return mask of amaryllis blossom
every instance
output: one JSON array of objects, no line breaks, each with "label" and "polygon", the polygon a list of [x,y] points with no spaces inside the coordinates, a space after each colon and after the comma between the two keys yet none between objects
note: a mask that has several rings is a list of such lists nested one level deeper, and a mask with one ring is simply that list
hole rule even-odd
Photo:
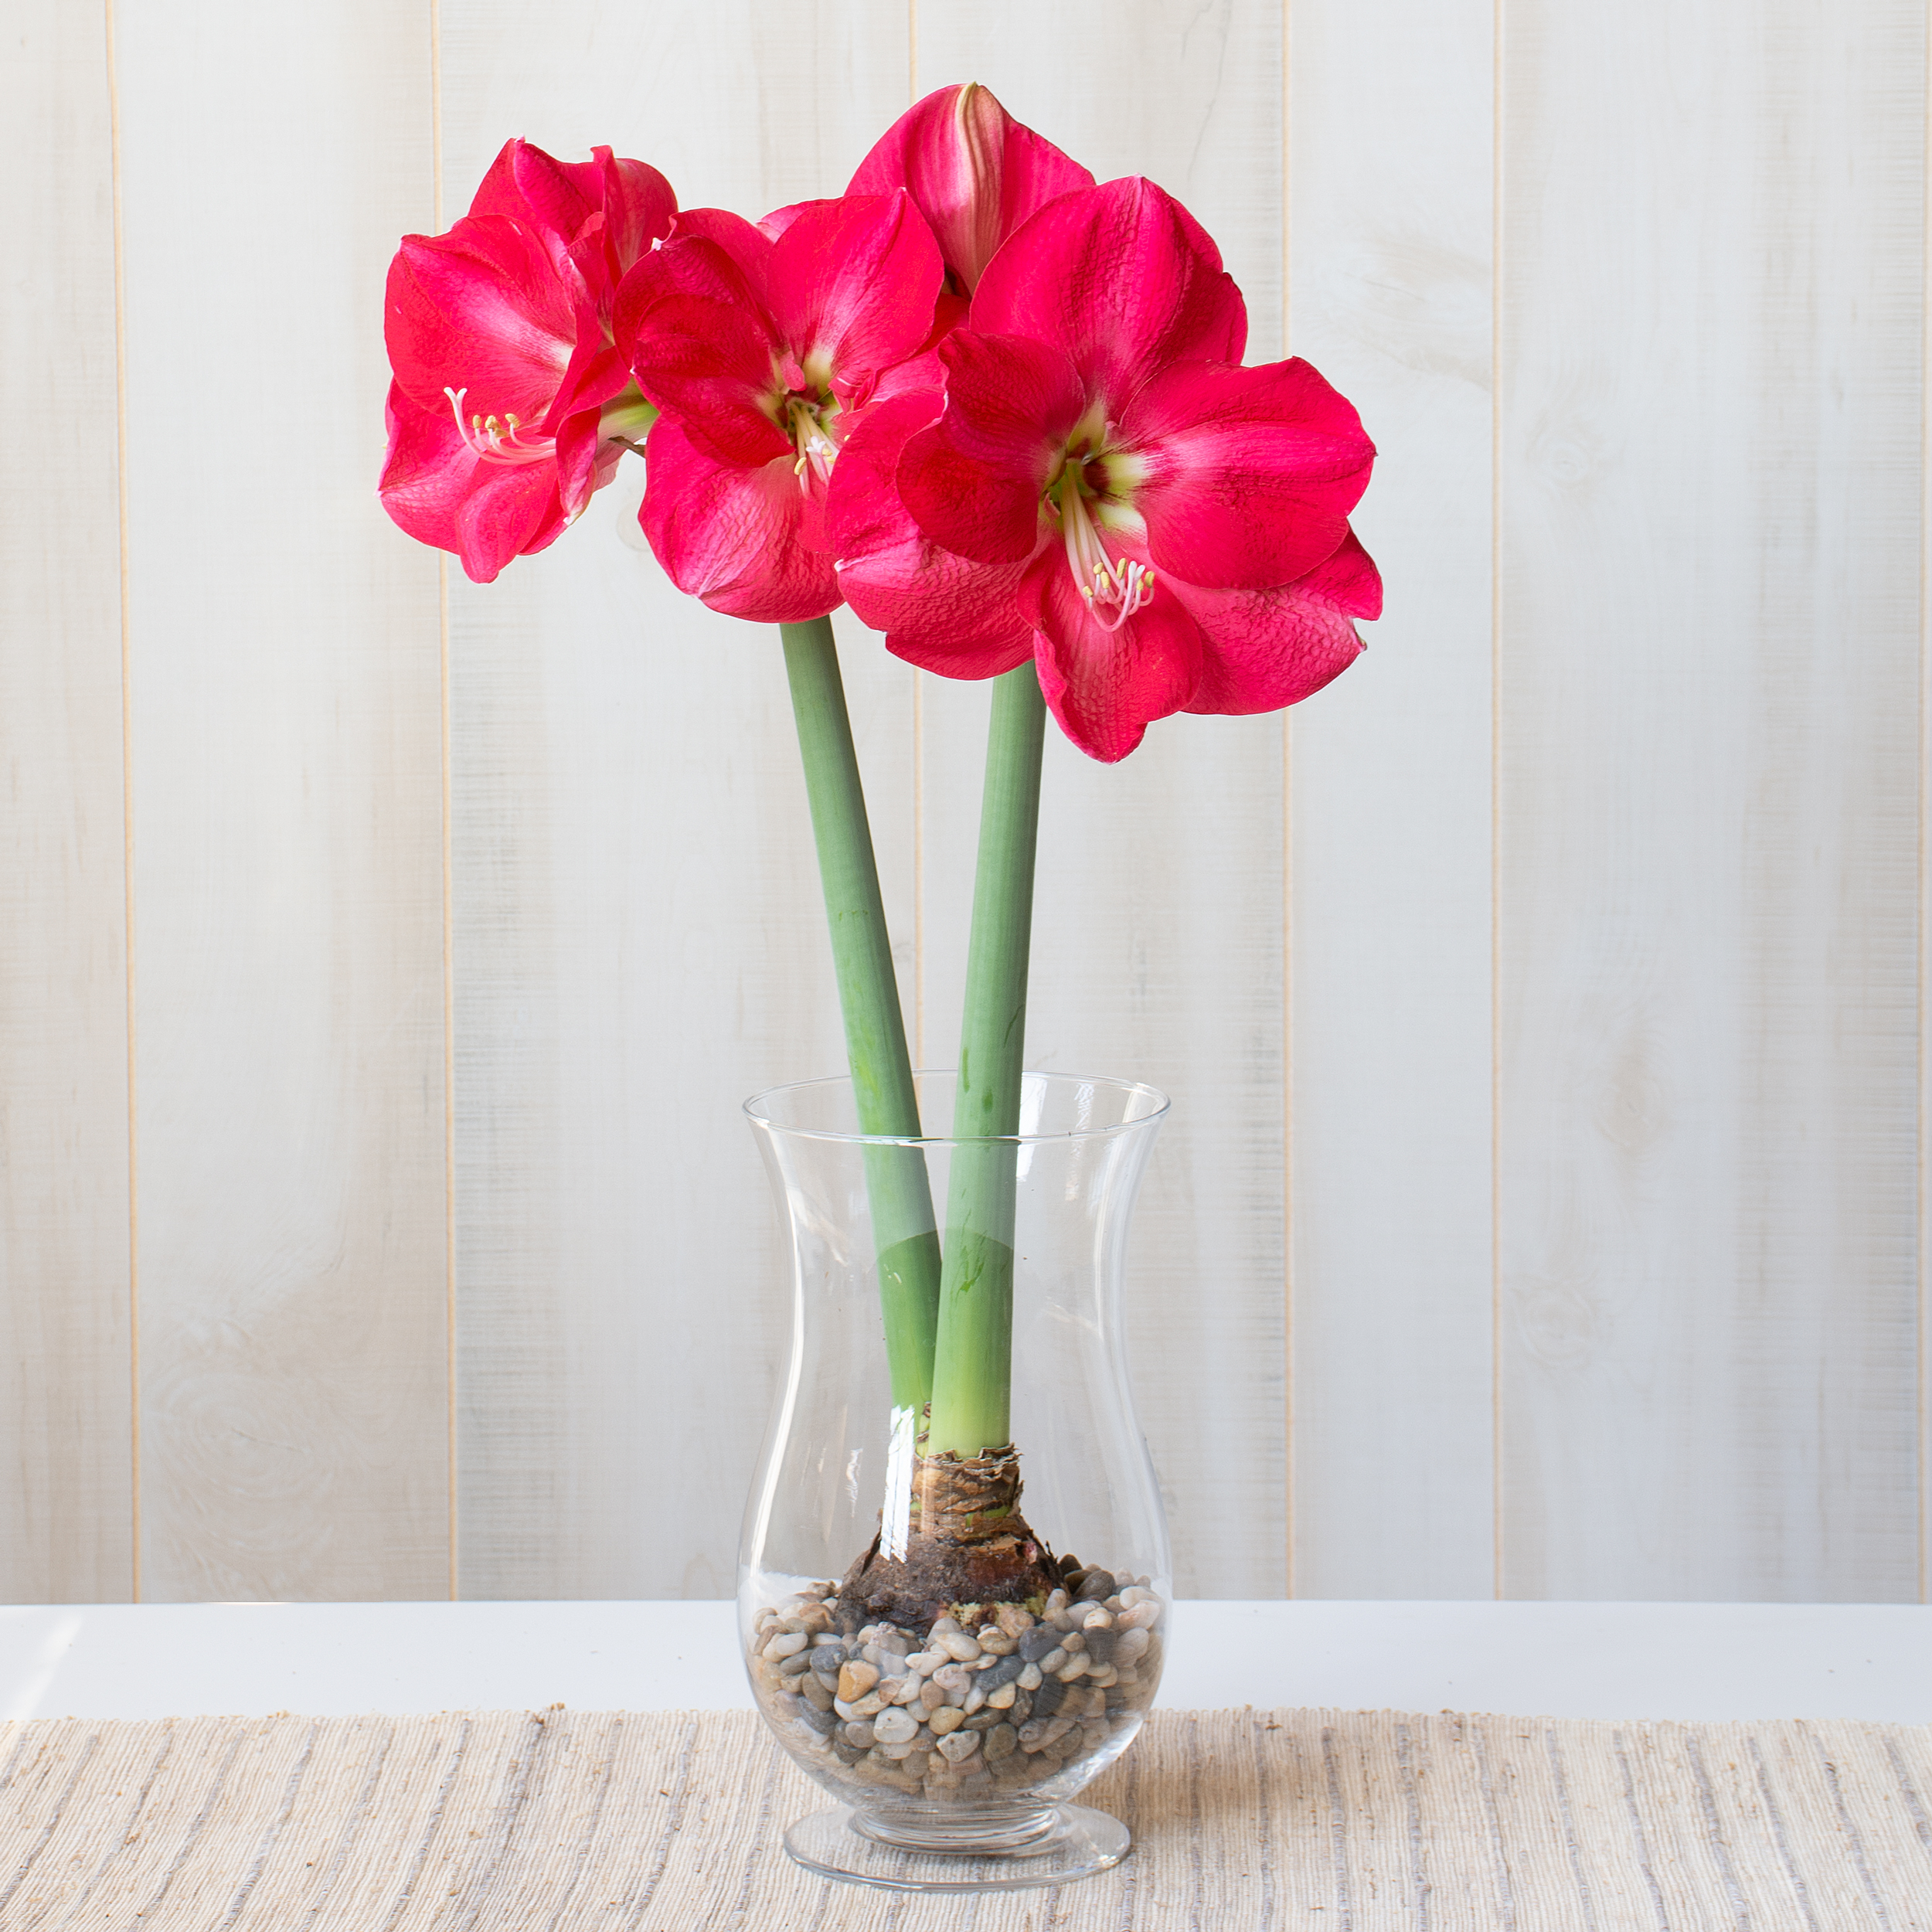
[{"label": "amaryllis blossom", "polygon": [[899,119],[862,161],[847,189],[848,194],[876,194],[906,189],[936,236],[947,270],[949,293],[970,298],[998,247],[1030,216],[1058,196],[1094,185],[1092,174],[1041,136],[1010,117],[990,91],[975,83],[940,90],[921,100]]},{"label": "amaryllis blossom", "polygon": [[670,226],[676,202],[670,185],[655,169],[598,148],[590,163],[563,164],[526,142],[512,140],[500,153],[464,216],[441,236],[405,236],[389,274],[385,332],[394,376],[388,404],[389,446],[379,492],[390,516],[413,537],[458,554],[472,580],[489,582],[512,557],[545,548],[575,518],[654,417],[613,341],[615,291],[624,274]]},{"label": "amaryllis blossom", "polygon": [[1020,229],[989,264],[974,296],[971,321],[938,345],[944,395],[903,396],[854,431],[835,478],[830,514],[845,596],[900,657],[950,676],[991,677],[1034,655],[1046,699],[1069,738],[1095,757],[1113,762],[1136,748],[1149,722],[1180,710],[1237,714],[1274,709],[1309,695],[1338,673],[1362,648],[1350,619],[1378,614],[1379,580],[1347,521],[1366,483],[1374,452],[1352,406],[1301,360],[1243,369],[1246,308],[1213,243],[1179,203],[1149,182],[1129,179],[1056,199]]},{"label": "amaryllis blossom", "polygon": [[937,366],[918,359],[932,335],[944,267],[934,238],[906,193],[803,203],[757,226],[719,210],[682,213],[670,239],[631,269],[619,291],[617,332],[643,393],[664,412],[650,433],[641,526],[658,560],[678,587],[726,614],[774,623],[824,616],[842,601],[824,525],[825,492],[840,448],[856,416],[905,383],[936,381]]}]

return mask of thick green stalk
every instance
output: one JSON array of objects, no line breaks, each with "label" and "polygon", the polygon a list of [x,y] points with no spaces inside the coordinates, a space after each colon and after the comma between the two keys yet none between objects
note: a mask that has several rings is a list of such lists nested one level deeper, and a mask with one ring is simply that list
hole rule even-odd
[{"label": "thick green stalk", "polygon": [[[1018,1133],[1045,709],[1035,668],[1030,661],[995,682],[973,907],[953,1136],[1012,1136]],[[955,1148],[951,1170],[927,1454],[971,1456],[1010,1442],[1011,1332],[1016,1150],[1009,1141]]]},{"label": "thick green stalk", "polygon": [[[916,1137],[920,1133],[919,1113],[869,830],[831,621],[823,618],[781,627],[828,916],[859,1128],[863,1134]],[[867,1148],[865,1158],[893,1405],[920,1417],[930,1396],[940,1274],[939,1245],[923,1153],[920,1148]]]}]

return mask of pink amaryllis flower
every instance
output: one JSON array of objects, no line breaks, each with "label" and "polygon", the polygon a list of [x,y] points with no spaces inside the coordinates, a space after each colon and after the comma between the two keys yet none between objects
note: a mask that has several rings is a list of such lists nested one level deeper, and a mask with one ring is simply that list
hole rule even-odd
[{"label": "pink amaryllis flower", "polygon": [[464,216],[441,236],[405,236],[389,274],[385,331],[394,376],[388,405],[389,442],[379,493],[391,517],[412,536],[458,554],[468,577],[487,583],[513,557],[543,549],[575,518],[653,419],[612,337],[615,292],[623,274],[672,224],[676,199],[657,170],[598,148],[590,163],[562,163],[525,141],[512,140],[500,153]]},{"label": "pink amaryllis flower", "polygon": [[664,412],[650,432],[641,526],[658,560],[679,587],[726,614],[764,622],[798,621],[828,614],[842,601],[823,519],[826,487],[845,438],[858,417],[906,382],[936,380],[937,365],[914,362],[930,339],[944,269],[936,243],[909,196],[900,192],[801,204],[756,226],[719,210],[682,213],[669,240],[635,264],[618,291],[617,334],[644,395]]},{"label": "pink amaryllis flower", "polygon": [[1347,521],[1366,483],[1374,452],[1352,406],[1303,361],[1243,369],[1246,309],[1211,240],[1179,204],[1151,182],[1129,179],[1056,199],[1022,228],[990,263],[974,296],[971,323],[939,344],[944,395],[904,396],[854,432],[835,481],[830,520],[845,597],[902,658],[951,676],[991,677],[1035,655],[1044,696],[1068,737],[1098,760],[1117,761],[1138,746],[1148,723],[1180,710],[1236,714],[1274,709],[1305,697],[1335,676],[1362,648],[1351,620],[1379,614],[1380,583]]},{"label": "pink amaryllis flower", "polygon": [[885,193],[901,187],[907,190],[934,233],[947,266],[949,294],[970,298],[998,247],[1030,216],[1058,196],[1094,185],[1092,174],[1041,136],[1010,117],[988,89],[971,83],[939,90],[919,101],[896,122],[862,161],[847,189],[849,195]]}]

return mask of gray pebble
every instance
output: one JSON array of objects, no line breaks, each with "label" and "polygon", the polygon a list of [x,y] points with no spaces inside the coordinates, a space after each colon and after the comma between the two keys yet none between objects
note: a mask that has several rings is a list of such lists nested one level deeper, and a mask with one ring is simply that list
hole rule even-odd
[{"label": "gray pebble", "polygon": [[1047,1678],[1032,1694],[1032,1716],[1038,1719],[1050,1717],[1057,1712],[1066,1696],[1066,1688],[1056,1679]]},{"label": "gray pebble", "polygon": [[997,1762],[1013,1754],[1017,1749],[1019,1740],[1016,1730],[1010,1723],[1002,1723],[989,1730],[985,1735],[982,1748],[988,1762]]},{"label": "gray pebble", "polygon": [[1059,1634],[1050,1625],[1035,1626],[1022,1632],[1019,1639],[1017,1653],[1024,1662],[1036,1662],[1058,1647]]},{"label": "gray pebble", "polygon": [[815,1674],[829,1682],[835,1682],[846,1659],[843,1645],[835,1641],[832,1645],[815,1648],[811,1653],[811,1668]]},{"label": "gray pebble", "polygon": [[1098,1603],[1116,1594],[1117,1585],[1113,1573],[1096,1567],[1085,1573],[1074,1594],[1074,1601]]},{"label": "gray pebble", "polygon": [[1089,1628],[1084,1633],[1087,1654],[1098,1663],[1104,1665],[1114,1661],[1118,1639],[1122,1634],[1111,1629]]},{"label": "gray pebble", "polygon": [[978,1674],[977,1682],[988,1692],[1019,1679],[1026,1666],[1025,1659],[1016,1654],[998,1658],[989,1668]]},{"label": "gray pebble", "polygon": [[828,1736],[837,1727],[838,1720],[830,1710],[821,1710],[808,1704],[801,1705],[797,1714],[799,1721],[821,1736]]},{"label": "gray pebble", "polygon": [[845,1723],[842,1733],[849,1743],[861,1749],[869,1749],[875,1740],[874,1726],[869,1720],[858,1720]]}]

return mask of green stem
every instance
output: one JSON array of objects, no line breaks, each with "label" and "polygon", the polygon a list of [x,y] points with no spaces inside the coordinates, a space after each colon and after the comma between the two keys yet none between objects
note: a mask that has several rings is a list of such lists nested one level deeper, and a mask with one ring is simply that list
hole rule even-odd
[{"label": "green stem", "polygon": [[[864,1134],[917,1138],[920,1133],[919,1112],[862,791],[830,618],[781,626],[828,921],[859,1129]],[[939,1242],[922,1148],[868,1147],[865,1156],[893,1406],[921,1415],[930,1396],[940,1272]]]},{"label": "green stem", "polygon": [[[995,682],[971,924],[953,1137],[1011,1137],[1019,1131],[1029,958],[1046,708],[1031,661]],[[951,1175],[930,1423],[926,1454],[969,1456],[1010,1443],[1012,1294],[1017,1152],[1009,1141],[955,1148]]]}]

